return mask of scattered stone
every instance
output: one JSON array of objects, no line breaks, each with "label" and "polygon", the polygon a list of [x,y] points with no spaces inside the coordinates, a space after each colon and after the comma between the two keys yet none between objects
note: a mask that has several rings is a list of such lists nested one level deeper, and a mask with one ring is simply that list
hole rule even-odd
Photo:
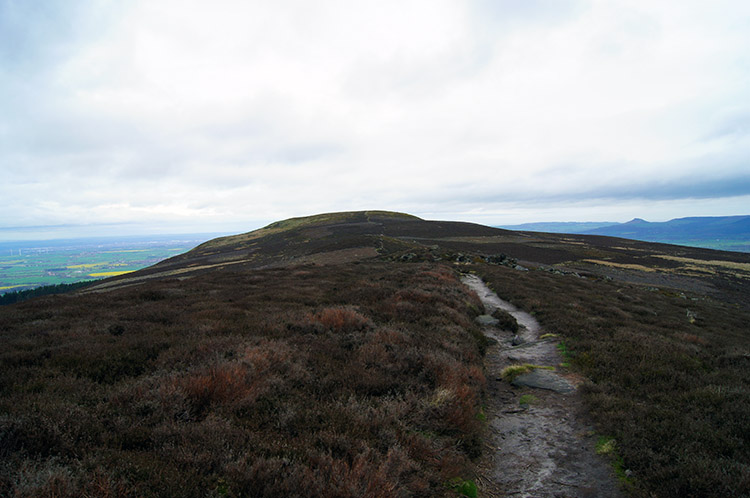
[{"label": "scattered stone", "polygon": [[471,263],[472,261],[472,257],[464,254],[462,253],[456,253],[451,255],[450,259],[451,259],[456,262],[461,263]]},{"label": "scattered stone", "polygon": [[530,387],[551,390],[562,394],[566,394],[575,391],[575,387],[568,381],[554,372],[548,370],[536,368],[530,372],[519,375],[511,383],[518,387]]},{"label": "scattered stone", "polygon": [[484,256],[483,258],[487,263],[492,264],[502,265],[515,264],[515,259],[511,258],[504,254],[497,254],[493,255]]},{"label": "scattered stone", "polygon": [[417,254],[412,252],[404,254],[400,257],[400,261],[406,262],[411,261],[417,258]]},{"label": "scattered stone", "polygon": [[483,315],[476,316],[475,321],[481,325],[486,326],[493,326],[498,324],[500,322],[497,319],[492,317],[491,315],[483,314]]},{"label": "scattered stone", "polygon": [[513,268],[520,271],[528,271],[528,268],[525,267],[521,265],[516,264]]},{"label": "scattered stone", "polygon": [[512,346],[516,346],[520,345],[524,343],[524,341],[519,335],[515,335],[512,340],[511,342]]},{"label": "scattered stone", "polygon": [[[586,278],[577,272],[563,269],[554,267],[539,267],[538,270],[545,271],[557,275],[570,275],[579,278]],[[608,279],[611,280],[611,278]]]}]

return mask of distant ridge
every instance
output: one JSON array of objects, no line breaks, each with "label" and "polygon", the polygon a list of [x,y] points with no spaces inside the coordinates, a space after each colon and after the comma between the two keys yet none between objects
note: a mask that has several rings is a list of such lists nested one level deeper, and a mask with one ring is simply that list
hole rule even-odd
[{"label": "distant ridge", "polygon": [[705,217],[690,217],[674,219],[666,222],[649,222],[637,217],[627,223],[600,223],[602,224],[583,222],[558,223],[552,222],[499,227],[507,229],[527,231],[541,231],[551,233],[563,233],[597,235],[625,238],[650,242],[657,242],[742,252],[750,252],[750,216]]},{"label": "distant ridge", "polygon": [[615,222],[537,222],[535,223],[528,223],[516,225],[507,225],[497,226],[497,228],[519,231],[544,232],[547,233],[582,233],[599,228],[619,225]]}]

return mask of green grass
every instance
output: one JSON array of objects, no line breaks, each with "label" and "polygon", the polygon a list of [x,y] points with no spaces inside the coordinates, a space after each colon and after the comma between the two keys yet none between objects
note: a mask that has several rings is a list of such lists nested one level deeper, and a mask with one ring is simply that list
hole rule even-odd
[{"label": "green grass", "polygon": [[554,367],[550,366],[545,366],[530,364],[517,364],[515,365],[511,365],[504,368],[501,373],[501,378],[506,381],[511,382],[517,377],[523,374],[531,372],[535,369],[539,369],[554,370]]},{"label": "green grass", "polygon": [[519,399],[519,404],[523,406],[526,405],[535,404],[539,401],[537,397],[533,395],[529,394],[523,394]]},{"label": "green grass", "polygon": [[595,448],[596,454],[609,455],[613,454],[616,450],[616,442],[614,438],[605,436],[600,436],[597,441]]},{"label": "green grass", "polygon": [[474,481],[470,480],[465,480],[460,478],[456,478],[451,481],[451,485],[454,490],[460,496],[468,498],[478,498],[478,489]]}]

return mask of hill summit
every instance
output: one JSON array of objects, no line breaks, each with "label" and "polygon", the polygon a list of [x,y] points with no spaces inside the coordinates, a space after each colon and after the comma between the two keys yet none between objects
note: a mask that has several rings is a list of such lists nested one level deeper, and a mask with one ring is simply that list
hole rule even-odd
[{"label": "hill summit", "polygon": [[451,238],[511,237],[511,232],[472,223],[437,221],[427,221],[409,214],[385,211],[356,211],[321,214],[278,221],[251,232],[209,240],[188,252],[161,262],[149,268],[104,282],[96,287],[115,287],[151,279],[191,275],[226,267],[246,268],[276,268],[309,264],[327,265],[374,259],[386,259],[417,252],[422,259],[430,244],[435,254],[427,259],[440,258],[435,242],[444,241],[449,247]]},{"label": "hill summit", "polygon": [[[744,264],[750,263],[750,255],[580,234],[573,235],[545,233],[517,232],[464,222],[425,220],[409,214],[385,211],[353,211],[321,214],[278,221],[251,232],[210,240],[185,253],[142,270],[106,280],[94,285],[92,289],[112,289],[165,278],[187,278],[207,272],[296,267],[307,265],[330,265],[369,261],[491,262],[515,267],[542,266],[562,272],[621,279],[641,283],[659,283],[683,290],[720,288],[734,292],[744,288],[744,281],[736,279],[736,272],[745,273]],[[696,267],[715,275],[709,283],[694,279]]]}]

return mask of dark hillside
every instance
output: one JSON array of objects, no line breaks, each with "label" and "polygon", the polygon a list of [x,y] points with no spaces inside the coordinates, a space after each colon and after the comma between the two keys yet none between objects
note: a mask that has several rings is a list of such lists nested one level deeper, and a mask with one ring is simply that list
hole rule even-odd
[{"label": "dark hillside", "polygon": [[430,221],[399,213],[370,211],[327,214],[281,221],[254,232],[209,241],[190,252],[135,273],[104,280],[76,293],[39,298],[0,309],[0,496],[456,496],[452,488],[472,477],[474,459],[482,451],[483,339],[473,321],[481,302],[458,279],[459,272],[474,271],[488,281],[500,296],[537,315],[545,328],[560,335],[569,373],[585,378],[585,399],[602,435],[616,440],[616,465],[634,496],[750,496],[750,438],[746,422],[750,404],[750,298],[750,255],[597,236],[514,232],[467,223]]},{"label": "dark hillside", "polygon": [[98,288],[109,288],[135,284],[154,278],[183,278],[229,266],[246,269],[285,267],[306,264],[323,264],[362,261],[370,259],[394,259],[407,254],[428,252],[418,259],[455,261],[463,253],[485,256],[508,256],[523,265],[551,265],[561,270],[605,276],[646,284],[663,285],[685,290],[700,289],[709,292],[719,290],[732,292],[736,301],[746,289],[747,277],[750,273],[750,254],[719,251],[598,236],[513,232],[470,223],[434,221],[426,221],[410,215],[377,211],[326,214],[277,222],[253,232],[209,241],[189,252],[140,271],[104,281]]},{"label": "dark hillside", "polygon": [[472,320],[480,302],[460,284],[452,269],[433,264],[370,263],[243,271],[234,267],[202,273],[189,280],[163,279],[111,291],[45,298],[5,307],[0,312],[0,333],[4,347],[0,359],[0,496],[323,496],[441,496],[454,494],[446,483],[471,476],[470,459],[480,452],[480,402],[484,381],[481,365],[482,339]]}]

